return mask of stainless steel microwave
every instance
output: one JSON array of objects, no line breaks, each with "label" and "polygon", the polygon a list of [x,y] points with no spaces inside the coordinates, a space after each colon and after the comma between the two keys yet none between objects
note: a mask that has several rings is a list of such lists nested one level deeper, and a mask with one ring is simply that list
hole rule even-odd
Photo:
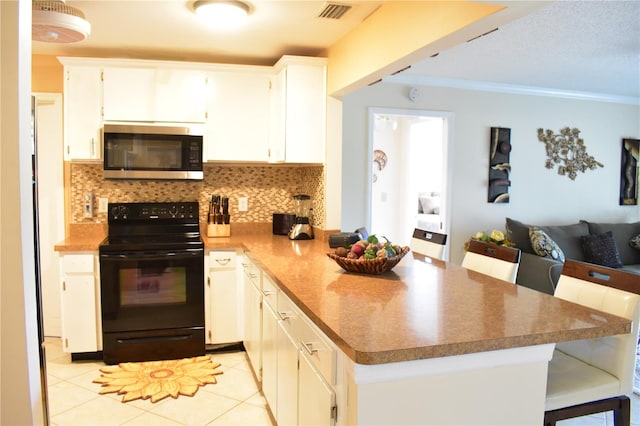
[{"label": "stainless steel microwave", "polygon": [[203,180],[203,143],[204,125],[192,124],[166,125],[142,124],[103,124],[103,161],[104,179],[146,179]]}]

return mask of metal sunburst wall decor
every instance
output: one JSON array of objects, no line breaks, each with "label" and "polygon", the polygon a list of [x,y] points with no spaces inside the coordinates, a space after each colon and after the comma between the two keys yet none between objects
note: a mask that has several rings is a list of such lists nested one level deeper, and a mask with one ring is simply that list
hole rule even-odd
[{"label": "metal sunburst wall decor", "polygon": [[537,131],[539,141],[545,143],[547,158],[545,165],[546,168],[551,169],[557,164],[557,170],[559,175],[566,175],[574,181],[577,176],[577,172],[584,172],[589,169],[593,170],[604,165],[596,160],[593,156],[588,155],[583,139],[579,137],[580,131],[576,128],[572,128],[566,127],[561,129],[559,134],[554,134],[553,130],[546,130],[539,128]]}]

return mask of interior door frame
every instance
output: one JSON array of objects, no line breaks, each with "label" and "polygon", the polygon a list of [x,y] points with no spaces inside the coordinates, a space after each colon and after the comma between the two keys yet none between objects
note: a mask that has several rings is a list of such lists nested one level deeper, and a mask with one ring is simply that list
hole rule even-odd
[{"label": "interior door frame", "polygon": [[[444,219],[444,223],[440,233],[450,235],[451,212],[452,197],[450,191],[452,187],[453,174],[452,163],[453,142],[454,116],[454,112],[425,110],[378,107],[368,107],[368,138],[367,153],[368,157],[367,170],[368,177],[367,182],[366,207],[366,217],[365,215],[367,229],[371,229],[372,223],[372,201],[373,183],[371,177],[374,171],[373,166],[374,128],[376,114],[393,115],[416,117],[434,117],[443,119],[442,158],[443,163],[442,190],[442,201],[440,213]],[[448,260],[449,256],[448,243],[444,253],[444,259]]]}]

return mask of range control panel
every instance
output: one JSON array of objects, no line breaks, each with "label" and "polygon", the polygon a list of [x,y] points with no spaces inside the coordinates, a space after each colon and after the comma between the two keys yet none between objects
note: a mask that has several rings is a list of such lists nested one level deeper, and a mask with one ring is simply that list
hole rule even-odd
[{"label": "range control panel", "polygon": [[163,202],[161,203],[109,203],[108,210],[108,220],[110,223],[116,221],[150,221],[164,219],[193,219],[197,220],[199,216],[199,206],[198,202]]}]

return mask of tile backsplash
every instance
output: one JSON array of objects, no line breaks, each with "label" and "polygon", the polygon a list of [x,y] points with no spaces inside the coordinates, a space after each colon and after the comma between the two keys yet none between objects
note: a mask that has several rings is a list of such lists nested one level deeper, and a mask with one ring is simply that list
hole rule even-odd
[{"label": "tile backsplash", "polygon": [[[167,181],[117,180],[103,179],[102,164],[72,163],[70,169],[70,193],[71,223],[107,223],[106,213],[98,213],[98,198],[108,198],[109,202],[145,202],[200,201],[200,220],[206,222],[208,203],[213,193],[229,197],[231,223],[272,222],[272,213],[279,212],[293,213],[293,194],[311,194],[313,204],[312,225],[324,230],[325,207],[324,174],[324,166],[246,165],[204,165],[204,179],[200,181]],[[92,218],[83,218],[83,194],[92,190],[94,201]],[[248,197],[248,212],[238,212],[238,197]]]}]

